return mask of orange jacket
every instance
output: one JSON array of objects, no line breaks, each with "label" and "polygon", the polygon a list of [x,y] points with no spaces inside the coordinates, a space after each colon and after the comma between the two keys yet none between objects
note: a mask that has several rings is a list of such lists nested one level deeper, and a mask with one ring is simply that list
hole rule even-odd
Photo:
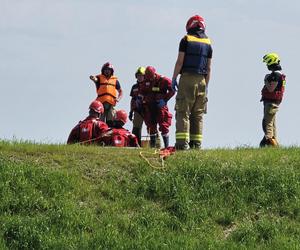
[{"label": "orange jacket", "polygon": [[112,104],[110,105],[114,105],[116,104],[117,92],[116,86],[117,82],[117,78],[116,76],[112,76],[108,79],[103,75],[102,74],[97,76],[99,85],[98,84],[97,92],[98,96],[97,100],[98,100],[102,103],[106,102]]}]

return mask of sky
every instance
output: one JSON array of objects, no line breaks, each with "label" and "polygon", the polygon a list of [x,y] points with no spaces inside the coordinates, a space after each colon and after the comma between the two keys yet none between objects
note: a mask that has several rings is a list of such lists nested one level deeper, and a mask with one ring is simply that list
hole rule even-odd
[{"label": "sky", "polygon": [[[218,148],[257,147],[263,136],[261,125],[263,113],[263,104],[259,102],[264,76],[268,71],[262,61],[263,55],[273,51],[280,55],[282,68],[287,80],[285,96],[277,115],[278,136],[280,144],[284,146],[300,146],[300,128],[299,102],[300,84],[297,79],[298,74],[300,29],[300,2],[296,0],[281,1],[277,0],[222,0],[148,1],[125,0],[119,1],[85,0],[0,0],[0,138],[8,140],[27,140],[42,143],[65,143],[70,131],[79,121],[87,116],[89,103],[96,97],[95,85],[88,79],[90,75],[99,73],[102,65],[108,61],[113,64],[125,95],[116,108],[129,111],[130,90],[135,81],[134,73],[139,66],[153,65],[158,73],[171,78],[178,53],[179,42],[185,34],[185,25],[189,17],[198,14],[205,18],[207,27],[206,33],[211,38],[213,48],[212,71],[208,96],[208,113],[204,116],[203,148]],[[171,143],[175,142],[175,117],[169,133]],[[168,104],[170,110],[174,115],[175,96]],[[133,125],[129,121],[126,126],[130,131]]]}]

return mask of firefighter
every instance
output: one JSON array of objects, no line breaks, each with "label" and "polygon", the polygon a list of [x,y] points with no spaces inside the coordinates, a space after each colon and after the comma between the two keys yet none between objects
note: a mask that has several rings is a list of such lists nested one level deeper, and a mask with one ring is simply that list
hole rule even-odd
[{"label": "firefighter", "polygon": [[153,66],[148,66],[145,71],[145,80],[141,87],[141,94],[143,98],[144,119],[147,129],[150,134],[150,147],[156,147],[157,132],[158,134],[157,127],[158,125],[161,132],[165,148],[169,147],[169,128],[171,124],[172,116],[168,109],[167,103],[169,100],[175,93],[171,86],[171,80],[168,78],[158,74]]},{"label": "firefighter", "polygon": [[115,114],[113,122],[111,128],[102,136],[101,141],[104,145],[108,146],[123,147],[139,147],[138,141],[136,136],[124,128],[122,127],[126,124],[128,117],[128,116],[125,110],[117,110]]},{"label": "firefighter", "polygon": [[101,120],[109,124],[112,122],[114,116],[116,103],[120,101],[122,97],[123,93],[122,89],[117,77],[114,74],[114,69],[111,63],[107,62],[102,66],[101,70],[101,74],[95,76],[91,75],[90,78],[95,84],[97,93],[97,99],[103,104],[104,108],[104,112],[101,117]]},{"label": "firefighter", "polygon": [[[213,52],[210,40],[205,33],[205,29],[206,27],[204,19],[199,15],[195,15],[188,19],[186,26],[187,35],[182,38],[180,43],[178,57],[174,69],[172,80],[172,88],[178,91],[176,98],[175,108],[176,114],[176,141],[175,148],[181,150],[185,150],[190,148],[201,149],[203,124],[203,114],[206,113],[207,91],[211,73],[211,64],[212,52]],[[179,84],[177,84],[177,76],[181,73]]]},{"label": "firefighter", "polygon": [[102,134],[108,130],[109,128],[106,123],[100,120],[100,116],[103,114],[104,110],[102,103],[99,101],[95,100],[90,104],[89,109],[89,116],[85,119],[84,120],[79,122],[71,131],[67,141],[67,144],[79,143],[83,144],[87,144],[98,143],[100,138]]},{"label": "firefighter", "polygon": [[137,80],[137,82],[132,86],[130,94],[131,98],[130,110],[129,115],[129,120],[132,121],[133,125],[132,132],[137,137],[139,145],[141,146],[141,138],[142,130],[143,120],[142,97],[140,93],[140,88],[144,80],[145,72],[145,68],[143,67],[139,67],[136,71],[135,76]]},{"label": "firefighter", "polygon": [[277,53],[270,53],[263,56],[263,61],[266,65],[268,69],[271,73],[265,75],[264,81],[264,85],[261,92],[261,100],[264,106],[264,114],[262,122],[263,132],[264,130],[264,136],[260,143],[260,147],[269,146],[278,146],[278,143],[276,127],[276,113],[278,112],[279,106],[283,98],[285,87],[285,80],[286,76],[281,72],[282,68],[280,64],[280,59]]}]

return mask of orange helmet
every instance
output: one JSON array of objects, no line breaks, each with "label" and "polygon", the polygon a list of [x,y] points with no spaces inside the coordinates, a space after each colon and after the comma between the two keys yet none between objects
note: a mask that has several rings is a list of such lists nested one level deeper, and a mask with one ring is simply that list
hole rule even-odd
[{"label": "orange helmet", "polygon": [[190,17],[188,21],[187,22],[186,27],[186,31],[190,30],[190,29],[198,27],[203,30],[205,30],[206,26],[204,18],[198,15],[193,15],[195,16]]},{"label": "orange helmet", "polygon": [[127,121],[128,116],[126,111],[124,110],[117,110],[115,114],[115,121],[120,121],[124,123],[124,125]]},{"label": "orange helmet", "polygon": [[98,113],[101,114],[104,112],[104,108],[101,102],[97,100],[95,100],[90,104],[89,109],[93,110]]}]

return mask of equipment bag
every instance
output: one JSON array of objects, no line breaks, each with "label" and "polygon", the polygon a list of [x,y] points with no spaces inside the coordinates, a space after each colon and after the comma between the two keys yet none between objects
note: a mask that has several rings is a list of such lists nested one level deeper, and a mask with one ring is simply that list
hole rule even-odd
[{"label": "equipment bag", "polygon": [[91,144],[93,138],[94,132],[95,122],[96,121],[92,120],[81,121],[79,128],[79,141],[80,143]]}]

